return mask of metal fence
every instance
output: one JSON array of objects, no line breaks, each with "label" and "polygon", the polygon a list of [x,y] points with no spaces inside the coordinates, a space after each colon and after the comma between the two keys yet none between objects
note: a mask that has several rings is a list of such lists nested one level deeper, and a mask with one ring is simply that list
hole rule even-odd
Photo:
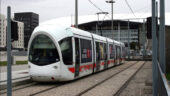
[{"label": "metal fence", "polygon": [[169,88],[167,80],[165,74],[163,73],[159,63],[158,64],[158,68],[157,66],[158,70],[158,81],[157,82],[158,86],[157,89],[158,87],[158,91],[157,95],[160,96],[170,96],[170,88]]},{"label": "metal fence", "polygon": [[166,71],[166,61],[165,57],[166,59],[165,40],[166,36],[165,31],[165,8],[164,4],[165,4],[164,0],[160,0],[160,19],[159,34],[158,32],[156,24],[156,17],[158,17],[158,5],[156,1],[157,0],[152,0],[152,48],[153,52],[152,59],[153,77],[153,96],[170,96],[170,88],[167,80],[165,75]]}]

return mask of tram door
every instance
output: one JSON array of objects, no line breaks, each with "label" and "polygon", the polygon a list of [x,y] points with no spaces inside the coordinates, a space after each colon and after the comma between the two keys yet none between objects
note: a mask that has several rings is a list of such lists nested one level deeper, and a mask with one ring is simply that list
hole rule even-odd
[{"label": "tram door", "polygon": [[96,72],[100,70],[100,53],[99,42],[96,42]]},{"label": "tram door", "polygon": [[75,60],[76,58],[75,63],[75,77],[79,76],[80,62],[80,42],[78,38],[75,38]]},{"label": "tram door", "polygon": [[118,51],[117,49],[118,53],[118,57],[117,55],[118,59],[118,64],[120,64],[121,55],[120,50],[120,46],[117,47]]},{"label": "tram door", "polygon": [[108,44],[104,43],[104,68],[105,70],[108,66],[107,61],[107,45]]},{"label": "tram door", "polygon": [[117,66],[118,62],[117,64],[118,56],[118,49],[116,45],[115,46],[115,61],[116,61],[115,63]]}]

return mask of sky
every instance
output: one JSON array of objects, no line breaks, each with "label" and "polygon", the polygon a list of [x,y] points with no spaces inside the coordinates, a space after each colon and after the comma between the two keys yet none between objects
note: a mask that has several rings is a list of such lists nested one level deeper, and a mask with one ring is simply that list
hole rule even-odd
[{"label": "sky", "polygon": [[[13,13],[22,12],[34,12],[38,14],[39,14],[40,23],[41,22],[46,21],[52,19],[62,17],[74,16],[75,8],[75,0],[1,0],[1,13],[5,15],[6,15],[7,11],[7,6],[11,6],[12,15],[13,17]],[[149,13],[151,13],[151,0],[127,0],[128,2],[135,14],[138,13],[144,14]],[[78,0],[78,14],[82,16],[83,15],[93,15],[100,11],[92,5],[89,1],[89,0]],[[116,3],[114,3],[114,14],[132,14],[132,13],[126,3],[125,0],[115,0]],[[91,1],[101,9],[104,11],[111,13],[111,4],[106,3],[106,0],[91,0]],[[170,12],[170,6],[166,5],[169,4],[170,4],[170,0],[165,0],[166,8],[165,6],[166,12]],[[139,18],[141,17],[136,17]]]}]

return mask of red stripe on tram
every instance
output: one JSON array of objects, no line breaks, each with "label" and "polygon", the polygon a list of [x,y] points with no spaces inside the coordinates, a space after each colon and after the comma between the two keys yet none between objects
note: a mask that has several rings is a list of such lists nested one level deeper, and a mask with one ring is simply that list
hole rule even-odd
[{"label": "red stripe on tram", "polygon": [[75,68],[74,67],[70,67],[69,69],[68,67],[69,71],[71,71],[73,73],[75,73]]},{"label": "red stripe on tram", "polygon": [[[96,64],[90,64],[88,65],[83,65],[79,67],[79,72],[82,72],[82,69],[87,70],[88,70],[92,69],[96,67]],[[75,73],[75,67],[71,67],[69,68],[68,68],[70,72]],[[103,61],[103,63],[104,63],[104,62]]]}]

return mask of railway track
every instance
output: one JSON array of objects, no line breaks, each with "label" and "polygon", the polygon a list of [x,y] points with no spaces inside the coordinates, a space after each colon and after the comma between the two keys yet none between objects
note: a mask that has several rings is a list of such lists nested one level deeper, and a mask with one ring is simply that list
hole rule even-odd
[{"label": "railway track", "polygon": [[145,61],[141,67],[140,65],[140,68],[127,80],[121,87],[113,96],[119,96],[122,91],[126,88],[128,84],[132,79],[139,71],[146,63]]},{"label": "railway track", "polygon": [[[19,92],[27,91],[30,93],[25,93],[25,95],[23,96],[33,96],[40,93],[50,90],[65,84],[66,83],[42,83],[32,82],[34,83],[25,84],[21,86],[13,87],[12,93],[13,91],[14,95],[16,93],[17,94]],[[4,90],[2,90],[0,91],[0,95],[3,96],[4,95],[5,96],[5,95],[7,91],[5,88]]]},{"label": "railway track", "polygon": [[[54,94],[56,95],[66,95],[81,96],[87,93],[93,89],[94,89],[98,86],[102,84],[112,78],[113,78],[120,73],[130,68],[139,62],[133,62],[133,61],[122,65],[114,67],[115,68],[109,68],[111,69],[107,70],[91,75],[81,78],[80,79],[68,82],[48,83],[32,83],[21,86],[15,87],[13,88],[13,92],[12,92],[14,96],[40,96],[44,94],[44,96],[48,96],[46,95],[53,96]],[[70,91],[67,91],[67,88],[64,87],[68,87],[69,90],[74,89],[73,87],[77,88],[78,85],[83,84],[80,82],[83,82],[86,81],[82,86],[86,84],[86,85],[90,85],[88,87],[84,88],[80,88],[79,87],[80,91],[76,91],[76,88],[73,92],[73,93]],[[1,96],[5,96],[6,90],[1,90],[0,92]],[[98,79],[98,80],[93,78],[99,77],[101,77],[97,75],[99,75],[105,76],[103,79],[102,80]],[[56,90],[60,91],[59,94],[57,93],[51,94]],[[95,83],[89,84],[88,83],[92,81],[96,80]],[[106,76],[105,77],[106,74],[110,74],[111,72],[115,72],[108,76]],[[65,93],[62,93],[61,90],[65,91]],[[68,94],[66,93],[68,92]]]},{"label": "railway track", "polygon": [[[136,62],[126,68],[121,70],[120,71],[115,73],[109,77],[98,83],[93,86],[92,86],[89,88],[77,94],[76,96],[81,96],[91,90],[102,84],[108,80],[114,77],[120,73],[128,69],[136,64]],[[121,90],[117,90],[119,91],[113,96],[118,96],[119,92],[122,92],[120,91],[124,89],[122,88],[124,88],[126,84],[125,84],[119,89]],[[136,71],[134,75],[137,73]],[[129,82],[131,79],[128,80],[128,81]],[[143,65],[140,67],[141,68]]]}]

